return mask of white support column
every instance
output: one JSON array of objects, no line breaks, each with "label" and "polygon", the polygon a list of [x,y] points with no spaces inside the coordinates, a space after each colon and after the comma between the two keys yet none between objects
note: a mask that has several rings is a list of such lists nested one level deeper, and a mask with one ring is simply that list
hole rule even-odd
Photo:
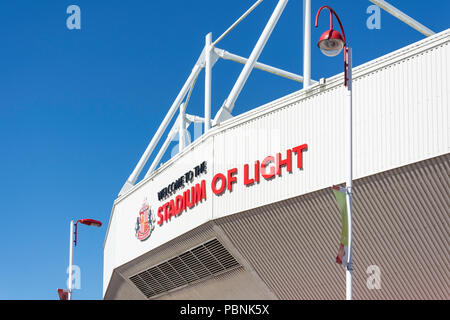
[{"label": "white support column", "polygon": [[303,84],[304,84],[303,88],[306,89],[311,86],[311,0],[303,0],[303,77],[304,79]]},{"label": "white support column", "polygon": [[244,67],[224,104],[222,107],[226,109],[230,114],[234,107],[235,102],[241,91],[261,53],[271,34],[283,11],[288,1],[289,0],[279,0],[279,1],[274,11],[265,27]]},{"label": "white support column", "polygon": [[179,138],[179,152],[181,152],[185,147],[185,137],[186,117],[186,112],[185,114],[186,108],[186,104],[184,103],[182,103],[180,107],[179,124],[178,132]]},{"label": "white support column", "polygon": [[348,175],[346,185],[347,190],[346,194],[346,198],[348,211],[347,220],[348,218],[348,255],[346,275],[346,300],[352,300],[352,269],[353,271],[352,262],[352,175],[353,169],[352,160],[352,88],[352,48],[348,48],[348,53],[344,53],[348,55],[348,65],[347,69],[348,83],[346,90],[347,101],[348,107],[347,106],[348,118],[347,130],[348,148]]},{"label": "white support column", "polygon": [[205,94],[204,117],[205,121],[204,126],[204,133],[207,133],[210,128],[211,124],[211,92],[212,88],[211,84],[212,80],[212,60],[211,56],[213,47],[212,46],[212,33],[207,33],[205,40]]},{"label": "white support column", "polygon": [[70,225],[70,241],[69,260],[69,264],[68,291],[68,300],[72,300],[73,280],[73,260],[74,238],[73,240],[74,232],[74,222],[75,221],[71,220]]}]

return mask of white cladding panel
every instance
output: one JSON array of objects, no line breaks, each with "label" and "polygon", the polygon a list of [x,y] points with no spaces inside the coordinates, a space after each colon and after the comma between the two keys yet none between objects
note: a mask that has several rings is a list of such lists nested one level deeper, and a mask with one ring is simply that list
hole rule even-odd
[{"label": "white cladding panel", "polygon": [[[145,253],[210,220],[261,206],[325,188],[345,182],[348,168],[346,147],[347,109],[342,74],[329,79],[325,86],[315,85],[308,93],[302,90],[236,117],[214,128],[160,168],[153,176],[137,185],[127,194],[116,201],[111,215],[109,227],[105,243],[104,288],[105,293],[113,269]],[[449,45],[450,31],[448,30],[354,69],[353,112],[354,143],[353,148],[354,179],[359,178],[444,154],[450,152],[449,137],[449,65],[450,49]],[[205,178],[207,200],[161,227],[157,226],[149,239],[143,242],[135,238],[134,227],[139,211],[146,197],[154,213],[165,201],[158,201],[156,193],[203,161],[207,161],[208,167],[207,174],[194,180],[194,184]],[[282,158],[286,158],[286,150],[307,143],[309,149],[303,153],[303,170],[296,169],[296,155],[293,153],[293,173],[287,173],[284,167],[281,175],[267,181],[262,177],[259,183],[246,187],[243,183],[243,165],[249,163],[251,175],[255,160],[261,161],[267,156],[282,152]],[[232,168],[238,169],[232,193],[227,190],[219,197],[211,192],[211,180],[216,173],[225,173]],[[338,59],[330,59],[329,63],[341,63]],[[354,50],[354,56],[359,54]]]},{"label": "white cladding panel", "polygon": [[113,208],[110,219],[108,229],[107,236],[106,240],[104,244],[103,275],[103,295],[105,294],[107,286],[111,278],[113,270],[117,265],[115,261],[115,240],[117,236],[115,219],[114,208]]},{"label": "white cladding panel", "polygon": [[[192,183],[185,184],[185,188],[162,201],[158,200],[158,192],[204,161],[209,165],[212,165],[212,141],[206,141],[188,150],[165,165],[164,170],[158,170],[151,178],[139,183],[134,190],[116,201],[113,210],[104,250],[105,254],[104,265],[104,293],[110,279],[113,269],[145,253],[210,220],[212,209],[208,183],[211,179],[212,170],[207,167],[207,173],[199,175]],[[157,212],[159,207],[179,194],[198,183],[206,179],[207,187],[206,193],[207,199],[198,203],[192,209],[188,209],[176,217],[172,217],[169,222],[164,222],[160,227],[157,223],[149,239],[142,241],[138,240],[135,235],[135,227],[139,212],[145,200],[148,202],[157,222],[158,220]]]},{"label": "white cladding panel", "polygon": [[[347,133],[348,109],[344,86],[335,86],[336,76],[329,85],[308,98],[290,99],[292,95],[260,108],[262,112],[250,120],[236,121],[214,136],[215,173],[220,172],[224,173],[231,168],[238,168],[238,183],[234,185],[232,193],[228,191],[213,200],[213,217],[217,218],[325,188],[345,182],[348,173],[347,150]],[[389,56],[378,59],[378,68],[372,67],[373,62],[354,69],[353,112],[353,179],[359,178],[450,152],[448,98],[450,88],[448,77],[450,70],[447,60],[450,56],[449,31],[443,33],[437,43],[427,38],[421,46],[413,45]],[[265,156],[282,152],[284,159],[286,149],[307,143],[308,149],[303,156],[303,170],[297,170],[293,163],[293,173],[289,174],[282,168],[282,176],[247,187],[242,184],[244,163],[253,164],[255,160],[263,160]]]},{"label": "white cladding panel", "polygon": [[[233,186],[233,192],[226,191],[222,196],[214,198],[213,204],[214,208],[213,214],[216,218],[242,211],[296,196],[322,188],[330,185],[330,181],[339,182],[345,171],[345,162],[342,143],[344,138],[343,122],[345,123],[343,103],[338,101],[342,100],[343,91],[342,87],[331,90],[325,94],[320,94],[310,99],[306,99],[268,113],[251,121],[226,130],[214,137],[215,163],[215,172],[221,172],[226,173],[228,169],[236,167],[238,171],[237,177],[238,181]],[[259,183],[249,186],[243,185],[243,164],[250,164],[250,177],[253,177],[253,165],[256,160],[262,161],[266,156],[270,155],[275,157],[278,152],[282,153],[282,159],[286,158],[286,150],[304,144],[308,144],[308,150],[303,152],[303,171],[296,167],[297,155],[292,154],[292,173],[287,173],[286,168],[282,168],[282,175],[269,180],[262,178]],[[220,159],[216,158],[219,154],[223,155]],[[334,120],[327,120],[328,116]]]}]

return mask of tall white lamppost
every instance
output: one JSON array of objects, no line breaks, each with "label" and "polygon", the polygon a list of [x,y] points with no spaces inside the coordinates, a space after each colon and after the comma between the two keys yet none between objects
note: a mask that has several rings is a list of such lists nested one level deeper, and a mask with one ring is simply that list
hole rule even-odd
[{"label": "tall white lamppost", "polygon": [[70,243],[69,266],[69,272],[68,289],[66,295],[63,294],[63,290],[59,289],[58,292],[60,295],[60,299],[64,300],[67,296],[67,300],[72,300],[73,280],[73,250],[77,243],[77,224],[79,223],[90,226],[101,227],[102,223],[100,221],[92,219],[81,219],[74,223],[73,219],[70,223]]},{"label": "tall white lamppost", "polygon": [[[346,184],[346,196],[348,227],[348,250],[346,268],[346,300],[352,300],[352,49],[348,45],[343,27],[341,21],[335,11],[330,6],[322,6],[317,13],[315,23],[315,27],[318,27],[318,21],[321,11],[326,8],[330,11],[330,29],[324,32],[320,38],[318,45],[320,49],[326,56],[333,57],[338,55],[344,48],[344,54],[345,68],[344,75],[345,79],[344,82],[346,91],[348,119],[347,128],[348,150],[348,174]],[[333,29],[333,15],[337,18],[342,32],[342,35],[337,31]]]}]

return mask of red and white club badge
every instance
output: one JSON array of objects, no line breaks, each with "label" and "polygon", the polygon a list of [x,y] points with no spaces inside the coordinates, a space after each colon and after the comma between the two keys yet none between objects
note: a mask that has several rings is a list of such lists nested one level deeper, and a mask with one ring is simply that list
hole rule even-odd
[{"label": "red and white club badge", "polygon": [[143,241],[149,238],[151,234],[155,227],[155,219],[152,211],[146,200],[139,211],[139,215],[136,222],[135,229],[135,235],[137,239]]}]

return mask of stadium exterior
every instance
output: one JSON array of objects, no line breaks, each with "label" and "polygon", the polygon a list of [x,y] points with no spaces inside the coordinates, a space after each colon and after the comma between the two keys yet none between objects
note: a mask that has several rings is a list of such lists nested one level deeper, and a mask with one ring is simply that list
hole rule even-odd
[{"label": "stadium exterior", "polygon": [[[341,74],[220,123],[114,201],[104,245],[103,299],[345,299],[345,268],[335,263],[341,227],[340,214],[330,186],[344,184],[346,175],[345,102],[343,78]],[[354,171],[353,246],[354,299],[449,299],[450,274],[448,253],[450,234],[449,218],[450,162],[449,125],[450,64],[449,29],[353,69],[353,165]],[[374,269],[379,281],[375,287],[369,282]]]}]

